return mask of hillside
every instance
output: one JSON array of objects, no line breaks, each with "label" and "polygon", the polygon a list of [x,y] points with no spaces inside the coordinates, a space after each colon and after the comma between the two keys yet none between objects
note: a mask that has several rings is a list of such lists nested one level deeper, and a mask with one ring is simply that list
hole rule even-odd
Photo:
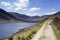
[{"label": "hillside", "polygon": [[48,20],[52,20],[53,21],[49,24],[51,25],[56,36],[57,40],[60,40],[60,12],[58,12],[49,16]]},{"label": "hillside", "polygon": [[21,14],[14,12],[8,12],[0,8],[0,22],[38,22],[43,20],[47,18],[49,16],[44,16],[46,15],[39,17],[41,16],[29,16],[22,14]]},{"label": "hillside", "polygon": [[51,18],[48,18],[53,20],[55,17],[60,17],[60,12],[57,12],[51,15],[48,16]]},{"label": "hillside", "polygon": [[52,29],[53,27],[54,33],[55,33],[58,40],[60,40],[60,17],[55,17],[53,20],[52,25]]}]

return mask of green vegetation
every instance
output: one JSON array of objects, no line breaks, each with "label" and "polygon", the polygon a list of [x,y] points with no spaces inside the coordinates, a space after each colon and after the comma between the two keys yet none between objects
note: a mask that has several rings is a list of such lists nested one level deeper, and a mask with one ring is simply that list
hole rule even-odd
[{"label": "green vegetation", "polygon": [[5,20],[1,20],[0,18],[0,23],[4,21]]},{"label": "green vegetation", "polygon": [[53,24],[51,25],[53,29],[56,36],[57,40],[60,40],[60,37],[59,30],[57,30],[57,27]]},{"label": "green vegetation", "polygon": [[[8,40],[8,39],[13,39],[13,40],[31,40],[36,33],[40,29],[45,22],[45,21],[41,23],[39,23],[37,25],[34,25],[32,29],[29,29],[28,31],[26,31],[25,30],[20,33],[20,32],[15,34],[15,35],[12,36],[12,38],[4,38],[4,40],[6,39],[6,40]],[[25,32],[24,32],[25,31]]]}]

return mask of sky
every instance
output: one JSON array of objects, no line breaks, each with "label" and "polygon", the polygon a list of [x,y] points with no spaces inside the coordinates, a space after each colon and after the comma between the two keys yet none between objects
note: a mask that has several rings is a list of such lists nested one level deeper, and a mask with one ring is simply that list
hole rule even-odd
[{"label": "sky", "polygon": [[1,8],[7,11],[8,12],[17,12],[18,13],[27,15],[31,16],[35,16],[39,15],[37,16],[48,15],[53,14],[60,11],[60,0],[0,0],[0,8]]}]

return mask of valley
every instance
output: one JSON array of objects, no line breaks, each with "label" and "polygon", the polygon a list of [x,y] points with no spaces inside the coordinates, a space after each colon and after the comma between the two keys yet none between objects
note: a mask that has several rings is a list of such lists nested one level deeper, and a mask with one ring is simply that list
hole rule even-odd
[{"label": "valley", "polygon": [[[2,9],[0,9],[0,29],[1,27],[0,31],[1,29],[0,33],[1,32],[0,36],[1,34],[1,39],[0,40],[60,40],[60,12],[58,12],[54,14],[50,15],[36,16],[30,16],[22,14],[21,14],[14,12],[8,12]],[[21,25],[21,23],[22,23],[22,24]],[[25,26],[25,24],[26,24],[26,25]]]}]

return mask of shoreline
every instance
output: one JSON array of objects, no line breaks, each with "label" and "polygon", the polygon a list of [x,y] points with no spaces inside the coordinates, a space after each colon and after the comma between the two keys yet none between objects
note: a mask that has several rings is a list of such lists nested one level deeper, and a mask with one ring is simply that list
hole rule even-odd
[{"label": "shoreline", "polygon": [[34,28],[38,23],[37,23],[32,26],[25,28],[19,29],[17,32],[13,33],[10,35],[6,37],[0,38],[0,40],[8,39],[12,37],[17,34],[22,34],[20,33],[26,32]]}]

